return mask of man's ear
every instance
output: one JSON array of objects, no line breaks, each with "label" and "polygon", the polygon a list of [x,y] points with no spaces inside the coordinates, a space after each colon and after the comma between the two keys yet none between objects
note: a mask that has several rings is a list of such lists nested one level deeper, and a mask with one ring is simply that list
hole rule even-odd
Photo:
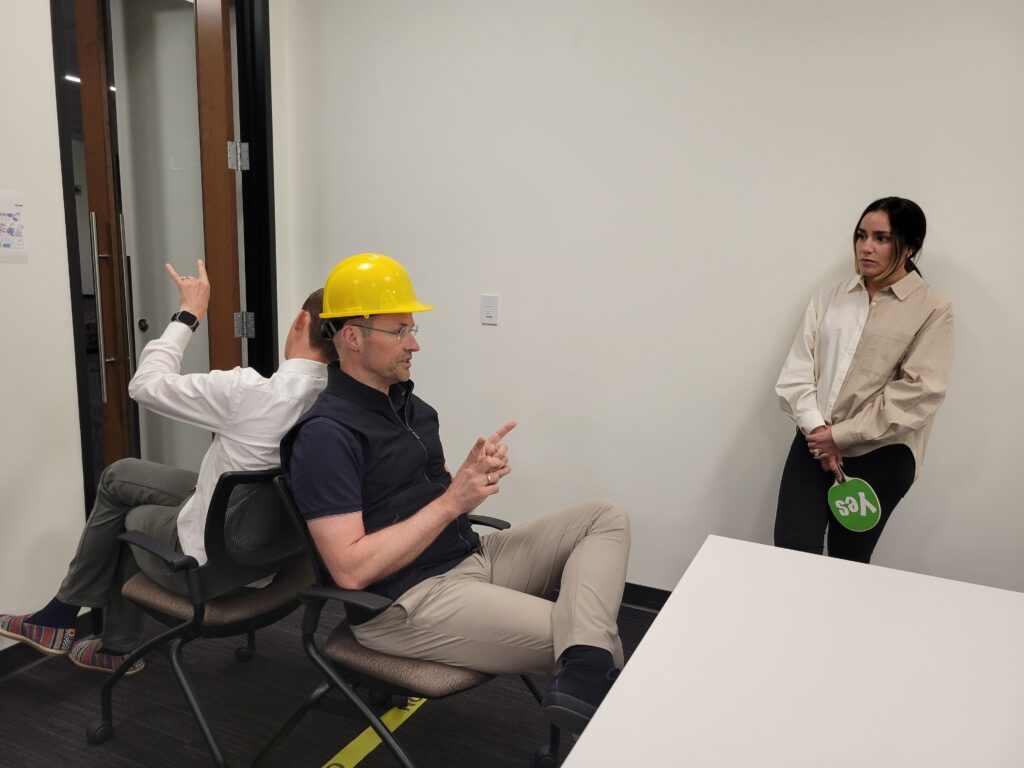
[{"label": "man's ear", "polygon": [[296,331],[303,331],[307,329],[311,321],[310,314],[304,310],[300,310],[292,324],[292,328]]},{"label": "man's ear", "polygon": [[346,324],[336,334],[335,339],[340,338],[343,347],[356,353],[361,350],[360,339],[363,337],[361,331],[357,330],[357,326]]}]

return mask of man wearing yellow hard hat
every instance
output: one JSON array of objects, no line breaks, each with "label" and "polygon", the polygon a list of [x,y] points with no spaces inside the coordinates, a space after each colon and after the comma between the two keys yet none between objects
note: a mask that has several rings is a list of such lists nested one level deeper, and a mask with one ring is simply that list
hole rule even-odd
[{"label": "man wearing yellow hard hat", "polygon": [[[282,461],[298,506],[328,571],[339,587],[370,590],[395,602],[376,616],[350,616],[354,634],[363,645],[392,655],[432,660],[494,674],[558,674],[544,698],[544,709],[554,723],[577,733],[593,714],[624,662],[617,624],[630,542],[628,517],[620,507],[606,500],[584,502],[541,519],[479,537],[465,517],[497,491],[510,470],[505,437],[516,425],[511,421],[477,442],[453,476],[448,470],[439,436],[437,412],[414,393],[410,378],[413,355],[420,350],[413,314],[434,309],[418,300],[407,272],[397,261],[379,254],[359,254],[337,264],[324,287],[324,334],[332,338],[340,360],[328,368],[328,387],[282,442]],[[541,597],[559,587],[555,603]]]}]

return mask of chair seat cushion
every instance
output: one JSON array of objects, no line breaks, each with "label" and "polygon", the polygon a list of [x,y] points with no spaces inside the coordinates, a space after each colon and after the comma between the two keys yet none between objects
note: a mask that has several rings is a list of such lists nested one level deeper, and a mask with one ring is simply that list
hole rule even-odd
[{"label": "chair seat cushion", "polygon": [[359,643],[353,635],[347,622],[342,622],[329,636],[324,649],[327,656],[334,662],[355,672],[413,691],[426,698],[439,698],[472,688],[492,679],[493,675],[436,662],[397,657],[369,649]]},{"label": "chair seat cushion", "polygon": [[[247,621],[285,606],[293,602],[297,605],[299,593],[316,580],[309,560],[303,560],[276,575],[268,586],[257,589],[249,589],[207,601],[202,626],[207,627],[225,626]],[[122,588],[122,593],[126,598],[161,614],[186,621],[193,616],[193,607],[188,597],[162,587],[141,571],[127,581]]]}]

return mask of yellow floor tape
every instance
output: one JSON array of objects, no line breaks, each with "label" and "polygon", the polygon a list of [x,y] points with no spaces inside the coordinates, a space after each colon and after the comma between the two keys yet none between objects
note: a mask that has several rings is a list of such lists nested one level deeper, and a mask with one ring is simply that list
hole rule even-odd
[{"label": "yellow floor tape", "polygon": [[[381,744],[381,739],[372,728],[367,728],[326,763],[322,768],[353,768]],[[424,698],[409,698],[406,707],[395,707],[389,710],[380,717],[388,731],[393,732],[423,705],[428,700]]]}]

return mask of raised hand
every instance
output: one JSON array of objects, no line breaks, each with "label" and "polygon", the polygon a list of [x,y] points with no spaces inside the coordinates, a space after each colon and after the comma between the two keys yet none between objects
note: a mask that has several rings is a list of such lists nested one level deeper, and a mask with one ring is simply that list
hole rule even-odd
[{"label": "raised hand", "polygon": [[495,455],[504,446],[503,456],[507,454],[507,447],[501,442],[506,435],[514,429],[516,425],[515,421],[510,420],[488,437],[478,439],[467,457],[466,462],[470,463],[474,463],[484,456]]},{"label": "raised hand", "polygon": [[464,514],[473,510],[489,496],[499,492],[499,481],[511,472],[508,462],[508,446],[501,441],[517,424],[513,421],[509,421],[487,438],[479,437],[470,451],[466,459],[454,476],[447,492],[455,503],[459,514]]},{"label": "raised hand", "polygon": [[206,316],[210,297],[210,285],[203,260],[196,260],[198,277],[188,276],[181,277],[169,263],[165,264],[165,269],[177,286],[179,297],[179,309],[192,313],[201,321]]},{"label": "raised hand", "polygon": [[486,442],[496,446],[500,444],[504,437],[516,427],[517,422],[513,420],[510,420],[488,437]]}]

